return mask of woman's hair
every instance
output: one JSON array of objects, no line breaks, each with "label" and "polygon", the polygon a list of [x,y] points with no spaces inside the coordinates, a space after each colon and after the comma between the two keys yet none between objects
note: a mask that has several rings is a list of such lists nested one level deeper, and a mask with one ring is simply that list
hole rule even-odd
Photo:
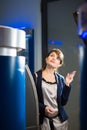
[{"label": "woman's hair", "polygon": [[[64,61],[64,55],[60,49],[55,48],[50,51],[49,52],[46,57],[46,58],[53,52],[55,52],[58,56],[58,57],[60,60],[61,67],[63,65]],[[46,63],[43,68],[44,70],[46,66]]]},{"label": "woman's hair", "polygon": [[51,50],[46,57],[47,57],[53,52],[55,52],[58,56],[60,60],[60,64],[63,65],[64,61],[64,55],[60,49],[57,49],[55,48]]}]

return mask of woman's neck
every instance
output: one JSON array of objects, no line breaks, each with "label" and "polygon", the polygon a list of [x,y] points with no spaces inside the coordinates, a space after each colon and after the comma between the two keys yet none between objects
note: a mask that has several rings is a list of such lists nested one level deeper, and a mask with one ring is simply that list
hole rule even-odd
[{"label": "woman's neck", "polygon": [[56,80],[55,79],[55,75],[54,74],[55,70],[47,67],[42,71],[42,77],[47,81],[51,82],[55,82]]},{"label": "woman's neck", "polygon": [[55,70],[55,69],[48,67],[46,67],[43,71],[48,74],[54,74]]}]

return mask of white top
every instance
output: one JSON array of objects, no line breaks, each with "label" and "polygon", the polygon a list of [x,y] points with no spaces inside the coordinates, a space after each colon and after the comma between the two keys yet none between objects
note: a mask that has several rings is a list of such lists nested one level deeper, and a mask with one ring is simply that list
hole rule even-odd
[{"label": "white top", "polygon": [[[44,101],[44,104],[52,108],[55,112],[56,113],[52,116],[54,116],[58,114],[58,110],[57,97],[57,86],[56,82],[54,83],[48,82],[43,79],[42,82],[42,89]],[[49,117],[53,115],[48,115]]]},{"label": "white top", "polygon": [[[56,116],[58,112],[57,96],[57,85],[55,81],[55,83],[51,83],[46,81],[43,79],[42,82],[42,89],[44,101],[44,104],[54,109],[55,110],[55,114],[52,116]],[[53,122],[55,130],[68,130],[68,122],[66,121],[62,123],[61,122],[58,116],[54,118],[53,117]],[[51,130],[50,127],[49,123],[49,119],[48,118],[44,118],[44,121],[42,125],[41,126],[41,130]],[[51,115],[47,115],[47,116],[52,117]]]}]

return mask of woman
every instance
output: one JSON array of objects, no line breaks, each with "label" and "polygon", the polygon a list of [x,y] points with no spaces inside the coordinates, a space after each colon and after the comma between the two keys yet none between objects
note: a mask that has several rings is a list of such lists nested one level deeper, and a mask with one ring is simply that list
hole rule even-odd
[{"label": "woman", "polygon": [[65,106],[68,100],[71,88],[71,82],[72,82],[75,75],[76,71],[74,71],[71,73],[69,73],[67,74],[65,80],[64,77],[57,72],[58,69],[63,65],[64,57],[64,56],[61,50],[57,49],[52,49],[48,54],[45,60],[45,64],[46,63],[44,68],[40,70],[35,73],[34,74],[34,78],[36,86],[38,97],[39,102],[40,124],[41,130],[67,130],[68,128],[68,117],[64,109],[64,104]]}]

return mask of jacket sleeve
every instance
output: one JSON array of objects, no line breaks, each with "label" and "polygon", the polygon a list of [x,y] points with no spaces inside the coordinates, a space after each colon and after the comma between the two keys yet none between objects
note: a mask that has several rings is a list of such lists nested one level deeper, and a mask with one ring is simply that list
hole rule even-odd
[{"label": "jacket sleeve", "polygon": [[45,110],[46,105],[44,105],[43,100],[42,96],[43,98],[42,94],[41,90],[42,92],[41,87],[42,86],[39,86],[38,80],[38,76],[35,72],[33,76],[34,79],[37,92],[38,99],[39,103],[39,110],[40,114],[43,114],[44,116]]},{"label": "jacket sleeve", "polygon": [[66,105],[68,101],[71,89],[71,84],[70,86],[66,86],[64,79],[60,79],[63,81],[61,81],[63,85],[63,88],[61,96],[61,103],[62,105]]},{"label": "jacket sleeve", "polygon": [[61,103],[62,105],[66,105],[68,101],[70,93],[71,87],[69,87],[65,85],[63,89],[63,90],[61,98]]}]

